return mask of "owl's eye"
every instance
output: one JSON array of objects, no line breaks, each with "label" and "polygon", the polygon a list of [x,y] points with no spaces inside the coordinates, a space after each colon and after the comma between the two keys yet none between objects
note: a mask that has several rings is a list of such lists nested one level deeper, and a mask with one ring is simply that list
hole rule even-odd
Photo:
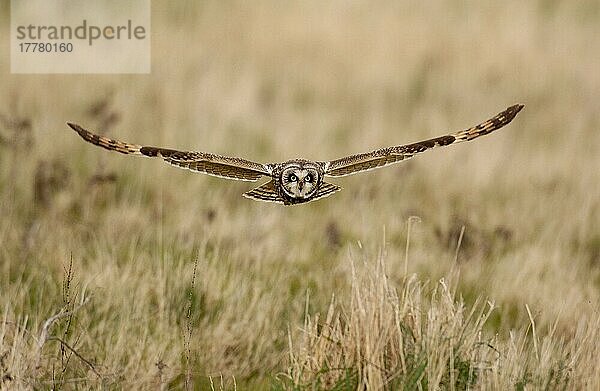
[{"label": "owl's eye", "polygon": [[293,182],[297,181],[297,178],[295,174],[291,174],[289,177],[289,180]]},{"label": "owl's eye", "polygon": [[305,177],[305,181],[310,182],[312,181],[312,176],[309,174],[308,173]]}]

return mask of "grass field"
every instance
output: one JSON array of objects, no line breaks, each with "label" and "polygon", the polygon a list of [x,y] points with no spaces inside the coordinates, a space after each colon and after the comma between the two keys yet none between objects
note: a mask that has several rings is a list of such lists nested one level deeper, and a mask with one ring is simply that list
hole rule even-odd
[{"label": "grass field", "polygon": [[[375,1],[262,1],[152,2],[152,73],[148,75],[10,75],[8,1],[1,4],[0,97],[0,389],[292,389],[297,390],[424,389],[600,389],[600,14],[597,1],[415,2]],[[70,120],[125,141],[206,151],[271,163],[297,157],[322,160],[432,137],[477,124],[516,102],[526,106],[508,127],[475,141],[433,151],[399,165],[334,181],[345,190],[321,201],[290,208],[241,198],[253,185],[193,174],[154,160],[127,157],[87,145],[64,124]]]}]

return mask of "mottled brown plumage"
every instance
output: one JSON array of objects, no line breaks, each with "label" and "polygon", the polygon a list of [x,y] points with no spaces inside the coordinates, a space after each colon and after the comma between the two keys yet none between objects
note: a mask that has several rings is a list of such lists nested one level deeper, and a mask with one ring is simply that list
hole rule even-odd
[{"label": "mottled brown plumage", "polygon": [[345,157],[328,162],[326,167],[326,175],[335,177],[348,175],[363,171],[381,167],[404,160],[408,159],[417,154],[436,147],[448,145],[471,140],[478,137],[488,134],[504,126],[510,122],[524,106],[518,104],[510,107],[488,120],[471,128],[446,135],[410,144],[379,149],[374,151]]},{"label": "mottled brown plumage", "polygon": [[220,177],[238,180],[255,181],[263,176],[270,177],[270,181],[244,194],[248,198],[263,201],[281,203],[288,205],[304,203],[328,196],[341,189],[339,186],[324,181],[324,177],[339,177],[370,170],[409,159],[415,155],[434,148],[471,140],[490,133],[508,124],[524,106],[517,103],[485,122],[470,128],[443,136],[405,145],[389,147],[328,161],[310,161],[302,159],[294,159],[281,163],[263,164],[236,157],[229,157],[203,152],[189,152],[170,149],[132,144],[97,135],[73,123],[67,123],[74,130],[86,141],[112,151],[149,157],[158,157],[175,166]]}]

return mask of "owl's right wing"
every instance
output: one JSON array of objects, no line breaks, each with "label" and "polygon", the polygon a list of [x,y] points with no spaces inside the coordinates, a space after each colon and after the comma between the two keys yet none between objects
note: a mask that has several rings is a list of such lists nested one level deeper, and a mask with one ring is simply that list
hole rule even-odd
[{"label": "owl's right wing", "polygon": [[225,178],[248,181],[255,181],[262,177],[271,175],[271,169],[269,166],[240,158],[222,156],[209,153],[199,152],[181,151],[170,149],[132,144],[98,135],[91,132],[74,123],[66,123],[86,141],[106,149],[119,152],[125,154],[131,154],[149,157],[160,157],[166,162],[175,166],[197,172],[205,173],[209,175]]},{"label": "owl's right wing", "polygon": [[433,148],[472,140],[476,138],[490,133],[510,123],[517,114],[523,107],[520,103],[510,107],[488,120],[473,127],[443,136],[430,139],[410,144],[379,149],[371,152],[353,155],[338,159],[320,163],[323,165],[326,176],[335,177],[339,177],[370,170],[412,158],[416,154],[421,153]]}]

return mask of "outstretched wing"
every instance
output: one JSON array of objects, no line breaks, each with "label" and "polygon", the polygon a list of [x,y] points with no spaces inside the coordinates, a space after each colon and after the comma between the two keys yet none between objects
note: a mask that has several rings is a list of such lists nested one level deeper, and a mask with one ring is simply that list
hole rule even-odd
[{"label": "outstretched wing", "polygon": [[116,151],[125,154],[131,154],[149,157],[160,157],[170,164],[193,171],[205,173],[214,176],[232,179],[250,181],[255,181],[264,176],[270,176],[271,172],[269,167],[262,164],[239,158],[222,156],[208,153],[181,151],[149,146],[143,146],[120,141],[97,135],[73,123],[66,123],[86,141],[109,150]]},{"label": "outstretched wing", "polygon": [[381,167],[411,158],[416,154],[420,153],[435,147],[443,146],[471,140],[490,133],[508,124],[524,106],[520,104],[517,104],[510,107],[488,120],[471,128],[435,138],[410,144],[379,149],[371,152],[354,155],[322,163],[324,167],[326,176],[339,177],[373,169]]}]

